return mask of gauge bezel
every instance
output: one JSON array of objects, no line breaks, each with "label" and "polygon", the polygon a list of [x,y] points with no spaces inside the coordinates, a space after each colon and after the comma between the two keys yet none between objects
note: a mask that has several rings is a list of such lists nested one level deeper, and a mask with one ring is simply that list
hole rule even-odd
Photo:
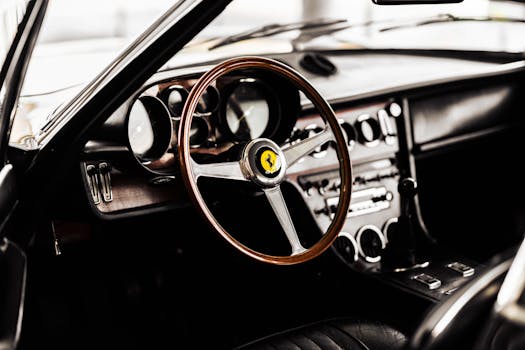
[{"label": "gauge bezel", "polygon": [[222,101],[222,94],[216,86],[212,85],[207,87],[205,94],[206,94],[212,98],[211,108],[209,107],[203,111],[201,101],[204,95],[201,98],[197,106],[197,110],[195,111],[194,115],[200,117],[209,117],[218,111],[220,105]]},{"label": "gauge bezel", "polygon": [[[211,133],[211,129],[209,121],[204,117],[197,114],[195,114],[191,125],[199,123],[201,125],[196,125],[198,128],[198,132],[201,133],[205,133],[205,135],[200,135],[199,142],[196,142],[190,143],[190,147],[193,148],[197,148],[202,146],[208,142]],[[177,130],[178,128],[178,123],[177,125]]]},{"label": "gauge bezel", "polygon": [[[162,170],[149,168],[148,164],[159,160],[167,154],[171,148],[173,135],[173,124],[170,112],[164,102],[158,97],[146,94],[142,94],[131,103],[126,114],[125,122],[126,130],[126,145],[132,155],[141,166],[151,172],[157,174],[163,174],[170,173],[172,168],[168,167]],[[133,150],[129,136],[129,120],[135,103],[142,103],[148,114],[152,125],[154,139],[153,144],[149,151],[147,152],[148,156],[140,155]]]},{"label": "gauge bezel", "polygon": [[[177,84],[173,84],[168,86],[159,92],[157,96],[165,105],[170,113],[171,117],[175,119],[179,119],[182,112],[183,107],[189,94],[188,89],[181,85]],[[178,91],[182,98],[182,104],[181,109],[179,114],[174,111],[172,109],[169,102],[169,99],[174,90]]]},{"label": "gauge bezel", "polygon": [[[221,95],[216,87],[210,85],[206,91],[213,96],[213,100],[212,108],[207,110],[194,113],[194,122],[198,123],[199,133],[206,133],[206,135],[201,135],[198,142],[191,144],[191,147],[200,147],[208,141],[211,131],[211,127],[208,119],[217,112],[220,101]],[[180,114],[170,108],[169,99],[173,91],[178,91],[183,98],[181,102],[183,107],[191,90],[191,85],[187,87],[178,83],[174,83],[166,87],[158,92],[157,95],[167,108],[174,123],[175,129],[178,129],[178,123],[180,120]]]},{"label": "gauge bezel", "polygon": [[[185,86],[178,83],[174,83],[167,86],[158,92],[157,95],[165,104],[170,112],[171,116],[176,120],[180,119],[180,115],[182,110],[178,113],[172,110],[169,102],[169,98],[172,92],[175,90],[179,92],[182,98],[182,108],[190,92],[192,87],[191,85]],[[211,99],[211,106],[203,110],[201,102],[198,106],[197,110],[194,114],[201,117],[208,117],[214,114],[218,109],[221,102],[221,93],[215,85],[211,85],[206,89],[206,93]]]},{"label": "gauge bezel", "polygon": [[286,79],[274,72],[248,68],[244,68],[228,74],[218,79],[216,85],[223,95],[218,115],[219,130],[222,141],[242,142],[235,137],[226,125],[226,102],[234,89],[241,80],[246,79],[254,80],[268,90],[269,95],[275,104],[275,110],[270,109],[270,114],[269,127],[263,132],[262,137],[271,139],[278,144],[283,144],[291,135],[301,110],[300,93],[296,86]]},{"label": "gauge bezel", "polygon": [[234,80],[228,83],[221,88],[223,92],[223,98],[220,105],[219,121],[219,127],[222,134],[229,139],[239,142],[250,141],[250,139],[247,140],[233,133],[229,126],[227,119],[227,112],[228,102],[233,93],[241,86],[247,84],[252,84],[264,97],[268,105],[268,121],[266,126],[261,135],[257,135],[258,138],[272,138],[278,129],[282,118],[282,110],[280,102],[276,94],[267,83],[260,79],[249,77],[243,77]]}]

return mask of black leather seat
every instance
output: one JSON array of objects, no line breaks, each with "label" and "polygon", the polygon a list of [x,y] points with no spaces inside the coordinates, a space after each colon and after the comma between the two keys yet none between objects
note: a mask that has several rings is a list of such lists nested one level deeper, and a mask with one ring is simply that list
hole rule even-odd
[{"label": "black leather seat", "polygon": [[379,350],[383,349],[393,350],[402,349],[406,346],[407,340],[405,335],[392,327],[380,322],[374,321],[360,321],[349,319],[333,319],[307,325],[280,333],[274,334],[242,346],[236,350],[330,350]]},{"label": "black leather seat", "polygon": [[[431,308],[418,327],[408,340],[405,334],[391,326],[378,321],[365,321],[346,318],[325,320],[265,337],[237,348],[236,350],[377,350],[385,349],[392,350],[421,350],[480,349],[478,341],[486,341],[486,321],[490,320],[491,311],[503,280],[514,257],[514,248],[498,255],[488,262],[489,268],[479,271],[476,278],[472,279],[447,299]],[[488,336],[498,340],[496,344],[506,341],[513,341],[522,346],[523,333],[521,327],[517,336],[512,337],[505,334],[506,338],[501,335],[507,328],[502,331],[498,327]],[[519,347],[506,347],[511,350]]]}]

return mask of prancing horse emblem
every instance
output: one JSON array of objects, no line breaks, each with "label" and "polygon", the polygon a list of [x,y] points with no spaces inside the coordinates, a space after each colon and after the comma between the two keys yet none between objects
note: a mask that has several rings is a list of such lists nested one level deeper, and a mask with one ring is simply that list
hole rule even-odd
[{"label": "prancing horse emblem", "polygon": [[279,171],[280,169],[280,162],[281,164],[279,157],[273,150],[267,149],[261,153],[260,158],[259,157],[260,164],[265,173],[265,174],[270,175],[275,173]]}]

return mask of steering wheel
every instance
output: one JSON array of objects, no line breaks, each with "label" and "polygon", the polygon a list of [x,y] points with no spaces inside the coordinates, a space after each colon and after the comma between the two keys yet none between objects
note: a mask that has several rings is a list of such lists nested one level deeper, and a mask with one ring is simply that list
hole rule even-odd
[{"label": "steering wheel", "polygon": [[[318,256],[331,246],[343,226],[347,216],[352,189],[352,170],[348,148],[334,112],[328,103],[310,83],[295,70],[275,60],[254,56],[247,56],[227,60],[215,66],[200,77],[189,93],[182,112],[178,135],[179,146],[178,152],[182,176],[191,198],[198,210],[215,231],[238,250],[252,258],[268,263],[280,265],[289,265],[305,262]],[[191,157],[190,136],[192,122],[199,100],[208,87],[219,78],[231,72],[245,69],[258,69],[275,73],[290,81],[308,97],[326,124],[322,132],[283,148],[269,138],[257,138],[250,141],[244,146],[239,160],[214,163],[198,163]],[[200,177],[220,178],[241,181],[250,181],[263,191],[286,236],[291,248],[291,255],[269,255],[255,250],[241,243],[219,223],[205,202],[197,184]],[[304,248],[291,217],[280,186],[287,176],[288,169],[317,148],[334,139],[338,158],[341,183],[338,206],[334,214],[332,222],[318,241],[308,248]]]}]

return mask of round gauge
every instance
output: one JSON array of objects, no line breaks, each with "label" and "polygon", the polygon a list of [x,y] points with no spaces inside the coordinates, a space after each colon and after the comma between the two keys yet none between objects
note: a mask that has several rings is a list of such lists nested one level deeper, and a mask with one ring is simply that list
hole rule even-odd
[{"label": "round gauge", "polygon": [[225,121],[229,132],[238,140],[249,140],[263,136],[269,127],[271,118],[272,101],[269,89],[256,81],[251,80],[241,80],[233,89],[226,100],[225,117]]},{"label": "round gauge", "polygon": [[215,86],[210,85],[202,95],[198,103],[196,110],[196,115],[210,115],[216,111],[219,105],[220,100],[220,96],[219,92]]},{"label": "round gauge", "polygon": [[190,132],[190,145],[194,147],[199,146],[206,142],[209,132],[209,128],[207,122],[203,118],[195,117],[192,121]]},{"label": "round gauge", "polygon": [[160,93],[160,97],[168,107],[169,110],[174,118],[180,118],[187,97],[189,93],[183,86],[179,85],[172,85],[165,89]]},{"label": "round gauge", "polygon": [[128,138],[130,147],[134,155],[142,162],[152,161],[161,158],[166,152],[170,146],[172,131],[172,125],[168,110],[160,99],[152,96],[141,96],[133,105],[131,109],[127,120]]},{"label": "round gauge", "polygon": [[140,156],[147,153],[152,148],[154,140],[154,136],[152,127],[148,113],[143,103],[137,100],[134,104],[130,112],[128,123],[128,136],[130,145],[132,150],[135,154]]}]

